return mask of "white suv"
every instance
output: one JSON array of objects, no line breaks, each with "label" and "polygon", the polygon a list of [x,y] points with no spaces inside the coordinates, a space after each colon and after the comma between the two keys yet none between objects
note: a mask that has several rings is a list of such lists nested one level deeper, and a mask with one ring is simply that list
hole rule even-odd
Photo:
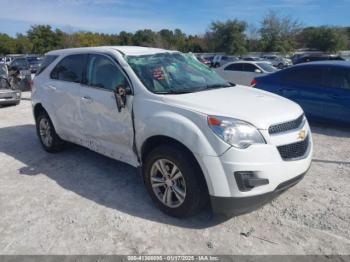
[{"label": "white suv", "polygon": [[140,168],[146,186],[152,199],[161,210],[172,216],[183,217],[196,213],[209,202],[215,212],[230,214],[240,214],[256,208],[301,180],[310,165],[313,145],[309,126],[301,108],[297,104],[279,96],[252,88],[231,85],[220,77],[216,72],[199,62],[191,55],[160,49],[137,47],[110,47],[80,48],[48,52],[34,81],[32,96],[33,110],[38,135],[44,149],[50,153],[62,150],[66,141],[78,144],[107,156]]}]

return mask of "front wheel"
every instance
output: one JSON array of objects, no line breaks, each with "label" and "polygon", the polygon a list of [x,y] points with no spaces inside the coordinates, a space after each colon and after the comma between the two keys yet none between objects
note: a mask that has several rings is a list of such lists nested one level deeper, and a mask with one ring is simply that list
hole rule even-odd
[{"label": "front wheel", "polygon": [[144,176],[147,189],[154,203],[166,214],[177,217],[185,217],[196,214],[206,204],[208,197],[204,178],[197,164],[191,155],[182,148],[175,145],[162,145],[151,152],[146,159],[144,169]]}]

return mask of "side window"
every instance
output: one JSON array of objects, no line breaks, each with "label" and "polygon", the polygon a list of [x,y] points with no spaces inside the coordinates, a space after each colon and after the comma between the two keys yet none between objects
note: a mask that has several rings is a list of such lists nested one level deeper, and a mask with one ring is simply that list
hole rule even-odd
[{"label": "side window", "polygon": [[296,68],[289,70],[284,71],[282,76],[282,80],[288,84],[299,86],[317,87],[321,87],[323,85],[322,81],[323,69],[322,67],[298,67],[300,68]]},{"label": "side window", "polygon": [[51,74],[51,78],[63,81],[75,82],[78,83],[82,82],[83,66],[84,68],[85,60],[85,55],[81,55],[80,54],[76,55],[71,55],[67,56],[60,61],[52,71]]},{"label": "side window", "polygon": [[258,69],[255,65],[247,63],[245,64],[244,65],[244,71],[247,72],[255,72],[256,69]]},{"label": "side window", "polygon": [[128,85],[127,79],[115,64],[108,58],[102,55],[89,55],[87,67],[87,84],[91,86],[98,87],[110,90],[115,90],[117,86],[121,85],[126,86]]},{"label": "side window", "polygon": [[335,88],[346,89],[350,91],[350,71],[349,69],[337,68],[332,68],[326,71],[328,72],[325,75],[325,86],[331,88]]},{"label": "side window", "polygon": [[241,63],[233,63],[235,64],[231,64],[224,68],[226,69],[223,70],[227,71],[225,70],[232,71],[243,71],[243,64]]}]

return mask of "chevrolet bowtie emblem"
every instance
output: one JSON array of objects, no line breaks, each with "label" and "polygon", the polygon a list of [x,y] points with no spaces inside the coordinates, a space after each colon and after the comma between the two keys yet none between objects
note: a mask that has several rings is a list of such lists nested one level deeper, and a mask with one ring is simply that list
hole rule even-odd
[{"label": "chevrolet bowtie emblem", "polygon": [[305,130],[301,130],[298,134],[298,137],[296,138],[303,140],[305,139],[306,135],[306,131]]}]

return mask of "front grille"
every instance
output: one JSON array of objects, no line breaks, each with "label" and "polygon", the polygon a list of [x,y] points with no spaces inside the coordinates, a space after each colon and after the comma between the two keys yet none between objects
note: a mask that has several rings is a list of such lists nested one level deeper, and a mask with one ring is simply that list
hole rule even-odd
[{"label": "front grille", "polygon": [[296,129],[301,126],[301,125],[303,121],[304,115],[301,115],[301,116],[294,120],[287,122],[270,126],[268,130],[269,134],[275,134],[285,132],[291,130]]},{"label": "front grille", "polygon": [[283,160],[291,160],[303,157],[306,153],[308,149],[309,143],[309,136],[305,138],[305,140],[298,142],[286,145],[278,146],[277,148]]}]

